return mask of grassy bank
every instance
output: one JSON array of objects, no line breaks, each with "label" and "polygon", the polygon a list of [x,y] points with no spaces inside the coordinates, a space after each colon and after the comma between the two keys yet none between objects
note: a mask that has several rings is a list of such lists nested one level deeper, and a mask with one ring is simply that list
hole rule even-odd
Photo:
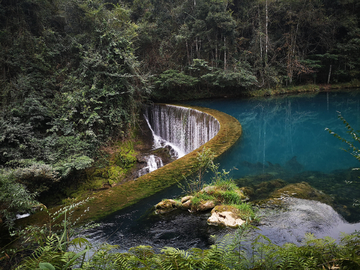
[{"label": "grassy bank", "polygon": [[[112,213],[135,203],[142,199],[158,192],[177,183],[177,181],[189,176],[194,173],[194,165],[196,161],[197,153],[204,147],[211,149],[214,153],[216,158],[231,147],[241,136],[242,130],[240,123],[233,117],[221,112],[212,109],[195,107],[190,107],[211,115],[217,119],[220,123],[220,130],[216,136],[204,145],[185,156],[151,173],[145,175],[133,181],[129,181],[109,189],[97,192],[91,195],[92,199],[86,202],[75,211],[73,215],[73,219],[81,218],[81,222],[85,222],[93,220],[98,220]],[[21,226],[34,223],[43,224],[48,223],[48,215],[42,211],[25,219],[21,219]],[[58,211],[59,207],[50,210],[51,212]],[[89,209],[84,216],[85,209]]]},{"label": "grassy bank", "polygon": [[354,80],[348,83],[334,84],[328,84],[324,85],[310,84],[298,86],[281,87],[275,88],[266,89],[252,90],[247,91],[241,94],[247,97],[257,97],[270,96],[288,94],[304,93],[311,92],[327,91],[343,89],[360,88],[360,80]]}]

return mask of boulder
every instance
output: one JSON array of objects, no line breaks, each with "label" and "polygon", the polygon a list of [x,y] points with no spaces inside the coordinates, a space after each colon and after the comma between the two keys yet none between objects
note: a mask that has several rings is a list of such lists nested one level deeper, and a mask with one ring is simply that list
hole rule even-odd
[{"label": "boulder", "polygon": [[245,221],[237,217],[237,215],[230,211],[226,211],[222,212],[213,211],[211,216],[209,217],[207,221],[209,225],[216,225],[214,226],[223,225],[229,227],[235,228],[241,226]]},{"label": "boulder", "polygon": [[191,201],[191,199],[194,197],[192,196],[186,196],[182,198],[181,197],[182,208],[186,209],[190,209],[192,204]]},{"label": "boulder", "polygon": [[285,197],[291,197],[310,200],[318,201],[326,204],[331,205],[333,204],[333,198],[332,198],[321,191],[316,189],[306,182],[299,182],[301,183],[297,183],[286,185],[286,186],[275,191],[270,195],[270,200],[274,200],[276,201],[280,200]]},{"label": "boulder", "polygon": [[198,205],[196,207],[196,211],[206,211],[214,208],[215,206],[215,205],[214,201],[206,201],[202,202]]},{"label": "boulder", "polygon": [[192,199],[194,197],[192,196],[186,196],[182,198],[181,199],[181,203],[184,203]]},{"label": "boulder", "polygon": [[181,203],[171,199],[167,199],[158,203],[155,207],[155,213],[158,214],[162,214],[170,212],[182,206]]}]

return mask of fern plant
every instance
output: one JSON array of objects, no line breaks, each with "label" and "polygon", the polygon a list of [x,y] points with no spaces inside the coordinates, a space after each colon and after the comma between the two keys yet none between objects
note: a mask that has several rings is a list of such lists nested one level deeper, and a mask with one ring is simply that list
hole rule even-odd
[{"label": "fern plant", "polygon": [[360,143],[360,131],[358,130],[354,130],[351,126],[341,114],[342,113],[338,112],[338,117],[344,124],[347,130],[347,132],[350,136],[353,141],[344,138],[330,129],[328,128],[324,129],[327,131],[336,138],[348,145],[348,149],[344,150],[348,152],[359,161],[360,161],[360,151],[359,146],[355,145]]},{"label": "fern plant", "polygon": [[65,207],[54,213],[49,213],[46,208],[43,210],[49,214],[49,223],[45,226],[40,227],[34,226],[29,226],[25,229],[19,232],[19,237],[22,238],[27,237],[22,241],[32,253],[29,257],[25,258],[16,269],[59,269],[64,270],[68,269],[72,266],[79,264],[81,268],[84,262],[86,253],[90,250],[91,245],[87,239],[79,237],[71,240],[71,238],[74,232],[73,227],[79,219],[72,220],[72,213],[77,207],[83,204],[87,200],[84,200],[79,202]]}]

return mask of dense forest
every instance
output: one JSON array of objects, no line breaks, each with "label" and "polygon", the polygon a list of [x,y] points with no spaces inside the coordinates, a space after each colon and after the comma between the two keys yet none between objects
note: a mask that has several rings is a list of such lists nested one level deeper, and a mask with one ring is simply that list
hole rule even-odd
[{"label": "dense forest", "polygon": [[240,95],[246,91],[311,84],[330,84],[357,81],[360,71],[360,1],[354,0],[109,0],[0,0],[0,218],[11,228],[17,212],[32,207],[39,195],[55,186],[59,188],[78,172],[92,166],[97,156],[99,147],[108,141],[126,138],[136,126],[142,104],[154,101],[168,101],[229,95]]}]

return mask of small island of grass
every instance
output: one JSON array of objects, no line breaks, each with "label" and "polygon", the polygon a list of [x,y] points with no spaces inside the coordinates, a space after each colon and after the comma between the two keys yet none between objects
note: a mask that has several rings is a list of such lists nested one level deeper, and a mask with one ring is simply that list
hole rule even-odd
[{"label": "small island of grass", "polygon": [[[179,199],[166,199],[158,203],[155,207],[156,214],[164,214],[172,211],[176,209],[183,209],[192,212],[196,212],[211,211],[211,216],[208,220],[208,225],[223,225],[231,227],[237,227],[241,225],[246,221],[250,221],[254,219],[255,215],[251,205],[247,203],[248,199],[243,189],[238,187],[233,180],[227,177],[228,171],[218,172],[218,166],[213,163],[214,154],[210,150],[206,148],[199,152],[197,158],[198,162],[197,175],[178,184],[187,194]],[[203,184],[203,176],[208,169],[213,171],[215,176],[210,184]]]}]

